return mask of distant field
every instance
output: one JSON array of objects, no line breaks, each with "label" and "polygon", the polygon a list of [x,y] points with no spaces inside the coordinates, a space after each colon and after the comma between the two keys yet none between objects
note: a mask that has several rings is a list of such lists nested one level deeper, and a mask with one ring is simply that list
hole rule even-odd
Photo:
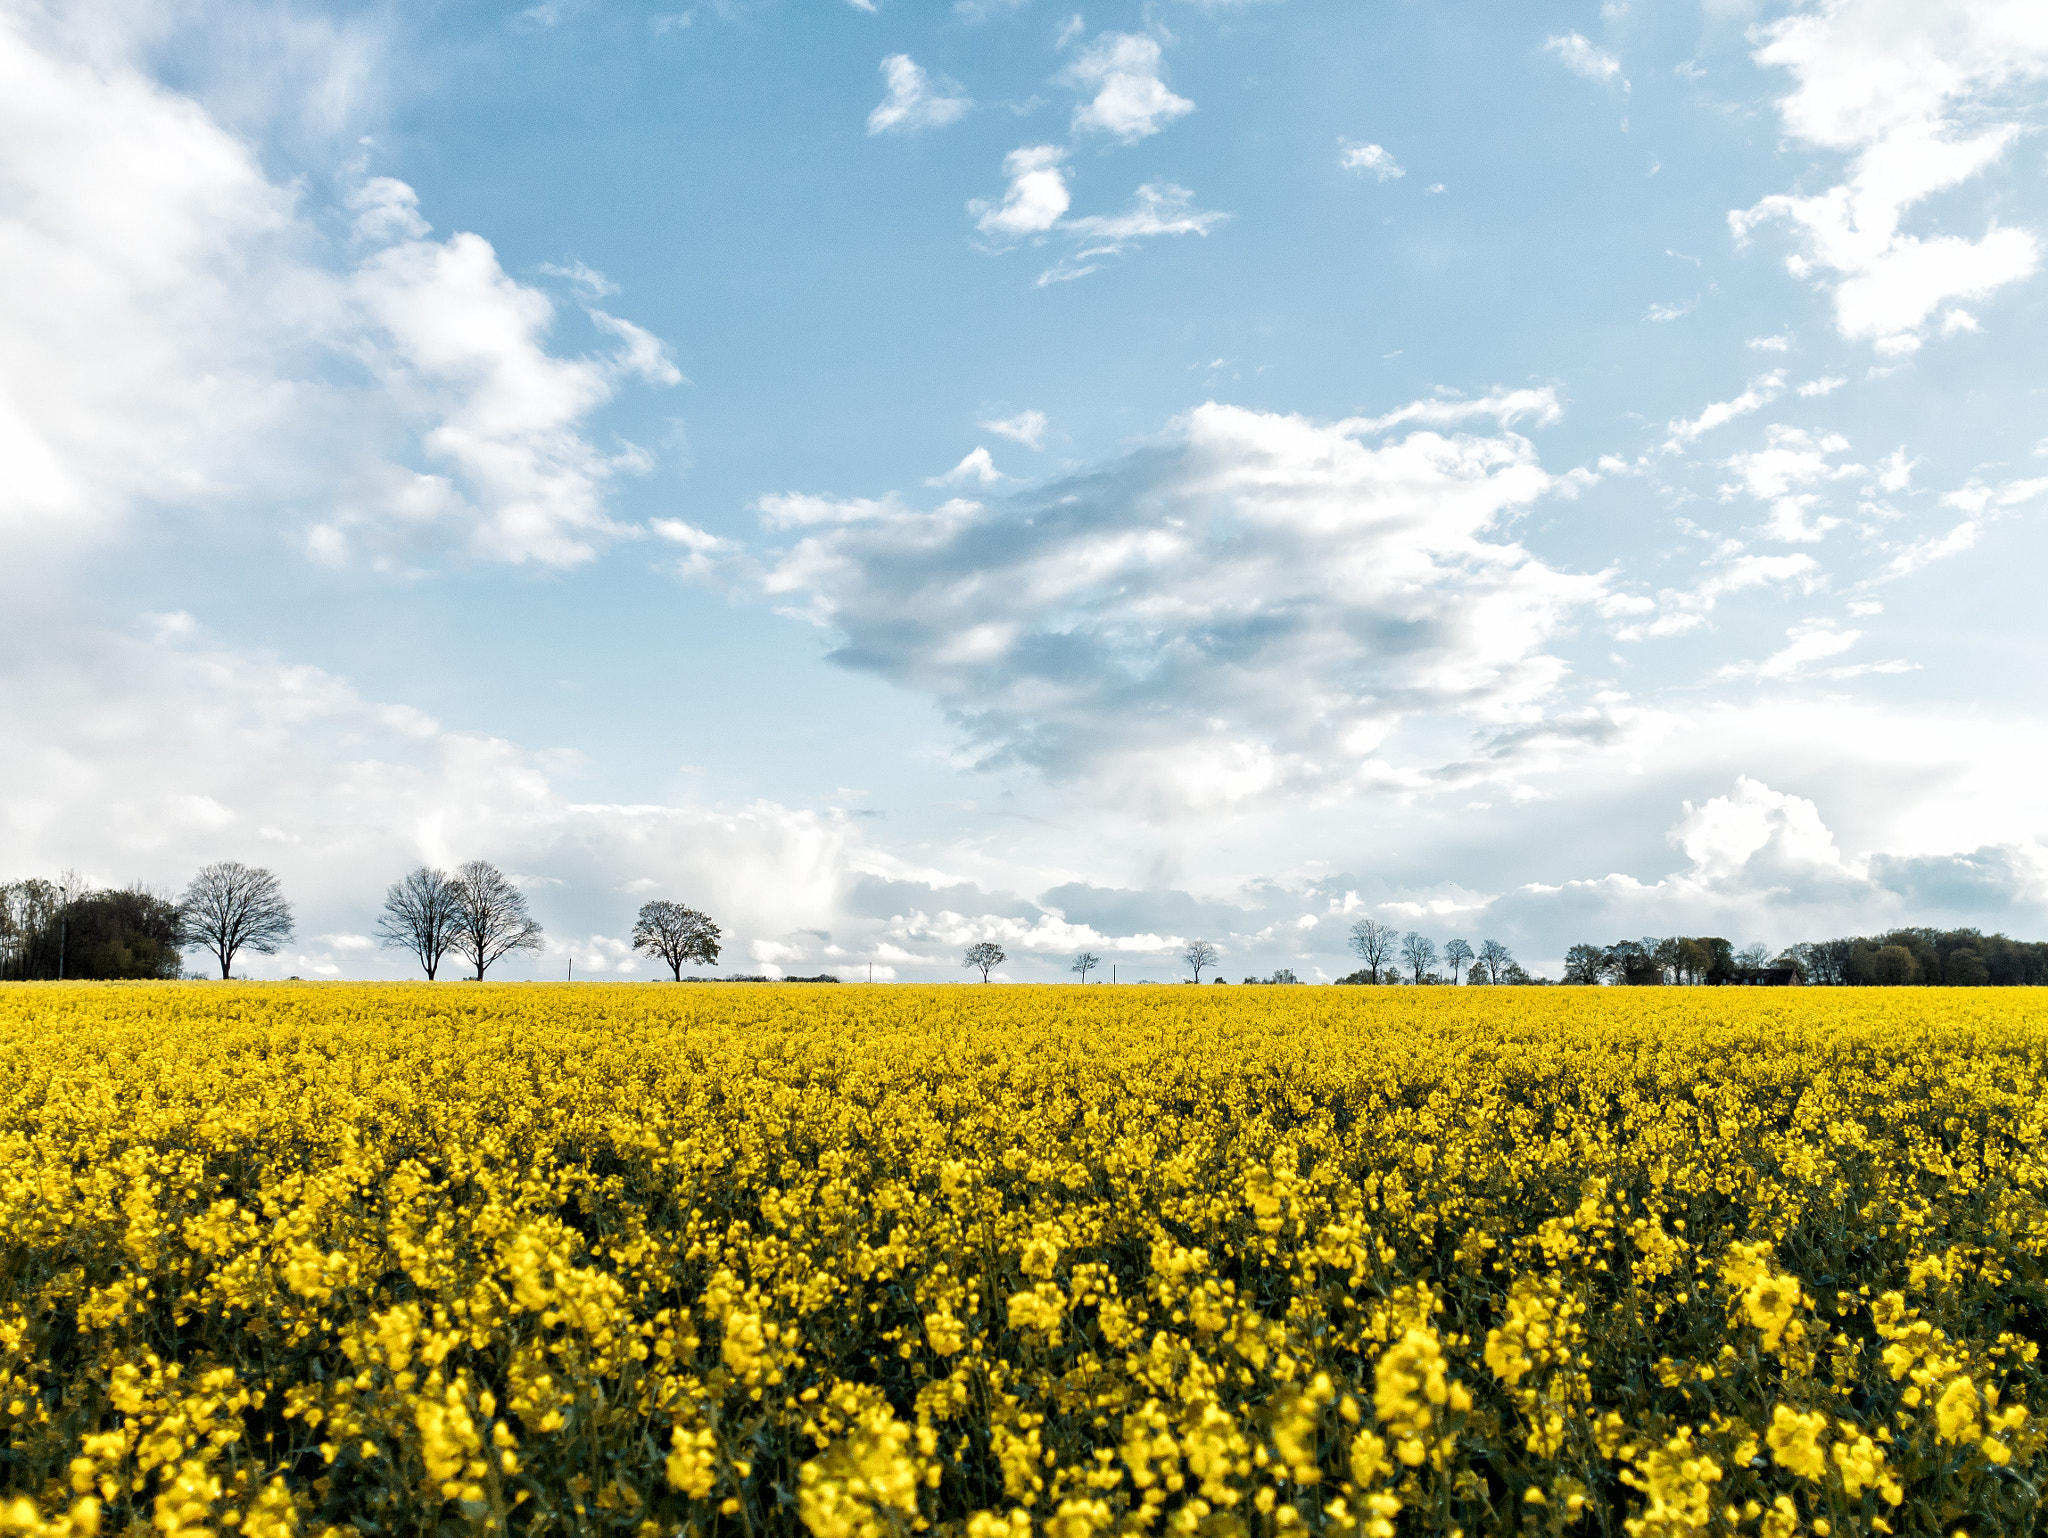
[{"label": "distant field", "polygon": [[2040,1529],[2047,1219],[2048,1004],[2020,991],[81,984],[0,987],[0,1532],[817,1534],[1252,1533],[2019,1534]]}]

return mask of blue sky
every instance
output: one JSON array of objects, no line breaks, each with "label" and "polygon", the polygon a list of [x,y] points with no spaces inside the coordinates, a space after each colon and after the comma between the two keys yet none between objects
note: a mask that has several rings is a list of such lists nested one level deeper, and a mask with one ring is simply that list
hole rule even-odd
[{"label": "blue sky", "polygon": [[1030,0],[532,6],[0,5],[0,388],[5,870],[177,886],[204,859],[271,864],[299,902],[299,941],[254,974],[401,975],[369,939],[382,887],[412,864],[490,857],[525,883],[554,947],[514,975],[650,975],[623,943],[639,901],[667,895],[711,910],[742,969],[945,979],[970,940],[1001,940],[1013,979],[1056,978],[1082,947],[1159,978],[1188,937],[1219,944],[1226,974],[1340,975],[1356,917],[1506,944],[1539,969],[1577,940],[1687,931],[1775,945],[1911,921],[2048,933],[2038,575],[2045,556],[2048,14],[2034,4],[1348,5],[1299,0],[1065,8]]}]

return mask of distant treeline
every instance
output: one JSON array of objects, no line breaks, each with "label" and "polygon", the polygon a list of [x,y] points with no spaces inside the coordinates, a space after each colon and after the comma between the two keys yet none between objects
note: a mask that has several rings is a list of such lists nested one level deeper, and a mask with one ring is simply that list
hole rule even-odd
[{"label": "distant treeline", "polygon": [[1786,957],[1803,968],[1807,983],[1832,985],[1890,985],[2015,986],[2048,984],[2048,942],[2017,941],[2000,934],[1985,935],[1975,929],[1904,928],[1879,936],[1840,939],[1793,946]]},{"label": "distant treeline", "polygon": [[1773,956],[1767,947],[1754,944],[1737,953],[1726,939],[1715,937],[1649,937],[1606,945],[1580,944],[1566,952],[1564,982],[1580,984],[1721,984],[1779,980],[1774,974],[1790,972],[1803,984],[1829,986],[2020,986],[2048,984],[2048,942],[2025,942],[1971,928],[1944,930],[1909,926],[1877,935],[1794,944]]}]

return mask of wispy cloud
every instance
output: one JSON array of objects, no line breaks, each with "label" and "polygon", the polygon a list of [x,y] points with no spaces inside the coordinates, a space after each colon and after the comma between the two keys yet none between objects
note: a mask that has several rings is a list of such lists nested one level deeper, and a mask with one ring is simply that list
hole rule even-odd
[{"label": "wispy cloud", "polygon": [[983,421],[979,424],[986,430],[1016,442],[1035,451],[1041,448],[1049,424],[1046,412],[1034,409],[1027,409],[1011,417]]},{"label": "wispy cloud", "polygon": [[1132,207],[1123,214],[1086,216],[1063,221],[1061,231],[1084,242],[1081,249],[1040,274],[1037,286],[1075,279],[1096,271],[1102,259],[1120,255],[1133,245],[1158,236],[1205,235],[1230,217],[1227,213],[1194,208],[1192,192],[1170,183],[1148,183],[1137,189]]},{"label": "wispy cloud", "polygon": [[899,133],[908,134],[949,124],[961,118],[973,105],[969,98],[934,89],[926,72],[905,53],[884,57],[879,67],[887,86],[886,98],[873,109],[867,120],[867,134]]},{"label": "wispy cloud", "polygon": [[1669,425],[1669,436],[1663,446],[1666,452],[1676,452],[1708,433],[1740,417],[1757,411],[1782,394],[1785,382],[1784,371],[1780,369],[1753,381],[1741,394],[1729,400],[1709,404],[1695,418],[1674,420]]},{"label": "wispy cloud", "polygon": [[1619,81],[1626,90],[1628,82],[1622,78],[1622,63],[1615,55],[1598,47],[1580,33],[1574,31],[1563,35],[1554,35],[1547,39],[1544,49],[1558,58],[1565,68],[1584,79],[1601,84],[1610,84]]}]

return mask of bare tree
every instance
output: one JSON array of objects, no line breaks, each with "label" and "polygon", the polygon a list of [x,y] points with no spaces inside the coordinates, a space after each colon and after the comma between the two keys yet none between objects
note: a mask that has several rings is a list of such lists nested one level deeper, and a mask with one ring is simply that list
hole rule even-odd
[{"label": "bare tree", "polygon": [[1500,984],[1508,967],[1514,963],[1510,949],[1496,940],[1489,939],[1481,943],[1475,964],[1484,968],[1491,984]]},{"label": "bare tree", "polygon": [[1200,984],[1202,970],[1217,963],[1219,953],[1217,948],[1204,940],[1196,939],[1188,942],[1181,953],[1181,959],[1193,969],[1195,983]]},{"label": "bare tree", "polygon": [[183,949],[207,949],[219,959],[222,979],[230,978],[234,957],[243,950],[270,955],[294,935],[294,916],[274,873],[264,868],[252,868],[234,860],[205,865],[189,883],[181,902],[180,944]]},{"label": "bare tree", "polygon": [[712,964],[718,960],[722,930],[703,913],[667,899],[645,903],[639,911],[632,935],[633,947],[658,957],[670,965],[675,980],[680,981],[680,967],[686,963]]},{"label": "bare tree", "polygon": [[1359,920],[1351,927],[1348,944],[1365,964],[1374,985],[1379,985],[1381,968],[1391,968],[1398,942],[1397,931],[1368,918]]},{"label": "bare tree", "polygon": [[411,951],[421,963],[429,980],[434,980],[443,955],[455,944],[455,928],[461,914],[461,903],[454,883],[445,871],[423,865],[389,887],[377,927],[383,947]]},{"label": "bare tree", "polygon": [[1444,958],[1453,971],[1452,983],[1456,984],[1461,981],[1460,974],[1464,966],[1475,959],[1475,953],[1469,943],[1460,938],[1453,938],[1445,947]]},{"label": "bare tree", "polygon": [[1091,951],[1084,951],[1075,957],[1070,970],[1080,975],[1082,983],[1086,984],[1088,972],[1099,967],[1101,959]]},{"label": "bare tree", "polygon": [[982,981],[987,984],[991,971],[1006,960],[1006,954],[1001,946],[992,941],[981,941],[969,946],[964,953],[963,966],[969,968],[979,968],[982,973]]},{"label": "bare tree", "polygon": [[476,859],[459,866],[451,883],[457,897],[458,913],[452,932],[452,946],[476,967],[475,980],[482,981],[488,966],[510,952],[541,950],[545,932],[528,914],[525,895],[490,863]]},{"label": "bare tree", "polygon": [[1414,982],[1419,985],[1424,981],[1429,969],[1437,959],[1436,949],[1433,941],[1417,932],[1408,932],[1401,942],[1401,959],[1411,970]]},{"label": "bare tree", "polygon": [[1768,946],[1758,942],[1746,946],[1736,954],[1735,959],[1737,965],[1744,968],[1761,968],[1770,965],[1772,953]]}]

